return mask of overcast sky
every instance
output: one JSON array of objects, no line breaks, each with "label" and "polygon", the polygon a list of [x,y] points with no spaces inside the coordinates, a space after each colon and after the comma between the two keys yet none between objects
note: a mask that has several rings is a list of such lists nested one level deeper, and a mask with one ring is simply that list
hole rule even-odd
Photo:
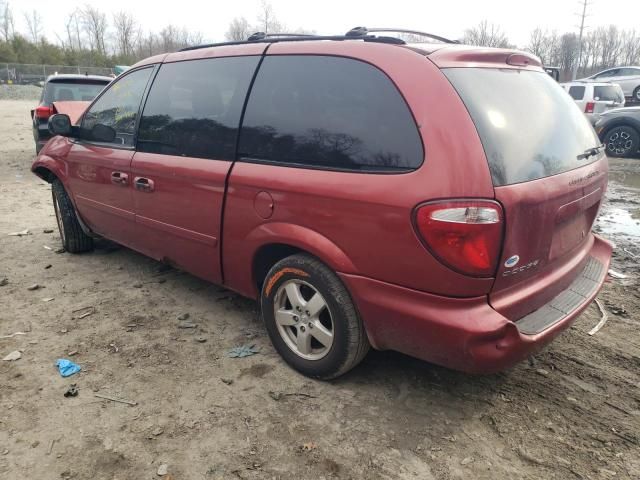
[{"label": "overcast sky", "polygon": [[[276,17],[290,29],[303,28],[326,34],[340,34],[355,26],[401,27],[422,30],[453,38],[461,38],[464,29],[486,19],[501,26],[512,42],[520,46],[527,45],[530,31],[539,26],[560,32],[577,30],[581,0],[484,0],[417,1],[397,0],[383,2],[372,0],[323,0],[311,2],[300,0],[270,0]],[[25,33],[27,29],[22,13],[37,9],[43,17],[45,35],[52,41],[56,40],[55,32],[64,32],[64,19],[69,12],[88,3],[98,7],[109,14],[121,10],[129,11],[136,17],[143,29],[157,31],[168,23],[202,32],[207,41],[223,40],[224,34],[232,17],[243,16],[254,23],[261,0],[181,0],[177,1],[111,0],[100,1],[74,0],[53,1],[49,0],[9,0],[16,19],[16,28]],[[614,24],[626,29],[633,28],[640,29],[640,0],[590,0],[587,27]]]}]

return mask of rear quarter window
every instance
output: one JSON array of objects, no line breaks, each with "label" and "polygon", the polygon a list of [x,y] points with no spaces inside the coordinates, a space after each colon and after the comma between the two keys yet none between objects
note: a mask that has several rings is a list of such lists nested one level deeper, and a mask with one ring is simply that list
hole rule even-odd
[{"label": "rear quarter window", "polygon": [[288,55],[266,57],[261,65],[247,105],[240,138],[239,155],[244,159],[318,168],[364,171],[395,172],[411,170],[420,166],[424,156],[422,142],[412,115],[405,101],[389,78],[375,66],[356,60],[341,57]]},{"label": "rear quarter window", "polygon": [[591,156],[587,159],[578,159],[586,150],[598,146],[600,142],[586,117],[572,100],[555,81],[544,72],[510,69],[468,68],[451,68],[442,70],[456,89],[466,106],[475,124],[486,154],[494,185],[499,186],[524,182],[559,174],[585,165],[597,160],[599,156]]},{"label": "rear quarter window", "polygon": [[623,92],[619,88],[612,86],[594,86],[594,100],[599,101],[613,101],[620,102],[624,99]]}]

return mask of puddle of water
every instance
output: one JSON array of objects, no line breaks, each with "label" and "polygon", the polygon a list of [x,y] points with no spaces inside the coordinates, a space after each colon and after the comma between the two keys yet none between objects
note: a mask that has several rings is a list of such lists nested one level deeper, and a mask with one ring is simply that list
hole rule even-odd
[{"label": "puddle of water", "polygon": [[640,189],[640,171],[613,171],[612,169],[609,173],[610,180],[615,182],[625,187],[635,189]]},{"label": "puddle of water", "polygon": [[611,208],[603,211],[598,220],[598,224],[603,232],[611,235],[620,234],[633,237],[640,237],[640,220],[634,217],[630,211],[620,208]]}]

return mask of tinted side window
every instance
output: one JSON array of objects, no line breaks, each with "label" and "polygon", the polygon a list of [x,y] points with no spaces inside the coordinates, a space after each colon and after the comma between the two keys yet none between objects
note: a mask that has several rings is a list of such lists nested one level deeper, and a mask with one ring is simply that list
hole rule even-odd
[{"label": "tinted side window", "polygon": [[598,77],[595,78],[606,78],[610,77],[617,76],[620,74],[620,69],[613,69],[606,71],[596,76]]},{"label": "tinted side window", "polygon": [[204,158],[233,160],[240,116],[248,88],[259,59],[255,56],[247,56],[186,61],[162,65],[152,86],[145,105],[139,128],[137,151]]},{"label": "tinted side window", "polygon": [[108,126],[116,130],[116,138],[113,143],[130,147],[134,145],[134,140],[136,121],[141,100],[153,68],[149,67],[144,69],[135,71],[120,78],[112,83],[108,89],[92,106],[85,114],[82,123],[82,129],[88,132],[96,125],[100,124]]},{"label": "tinted side window", "polygon": [[624,96],[619,88],[612,86],[594,86],[594,100],[599,101],[612,101],[621,102],[624,100]]},{"label": "tinted side window", "polygon": [[378,69],[364,62],[340,57],[291,55],[266,57],[261,66],[251,93],[245,114],[240,140],[239,155],[254,159],[325,168],[364,170],[393,171],[415,169],[422,163],[424,155],[422,144],[415,122],[403,98],[388,77]]},{"label": "tinted side window", "polygon": [[584,98],[585,90],[585,86],[571,86],[569,89],[569,93],[571,97],[575,100],[581,100]]},{"label": "tinted side window", "polygon": [[624,76],[631,76],[640,75],[640,69],[634,68],[622,68],[620,74]]}]

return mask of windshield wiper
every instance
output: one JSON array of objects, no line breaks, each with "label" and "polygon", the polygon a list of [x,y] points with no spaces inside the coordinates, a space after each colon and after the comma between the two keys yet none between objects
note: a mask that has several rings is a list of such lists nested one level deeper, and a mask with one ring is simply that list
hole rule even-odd
[{"label": "windshield wiper", "polygon": [[601,144],[601,145],[587,149],[581,154],[577,155],[577,159],[580,160],[587,159],[592,156],[598,155],[598,154],[601,150],[605,148],[605,144]]}]

